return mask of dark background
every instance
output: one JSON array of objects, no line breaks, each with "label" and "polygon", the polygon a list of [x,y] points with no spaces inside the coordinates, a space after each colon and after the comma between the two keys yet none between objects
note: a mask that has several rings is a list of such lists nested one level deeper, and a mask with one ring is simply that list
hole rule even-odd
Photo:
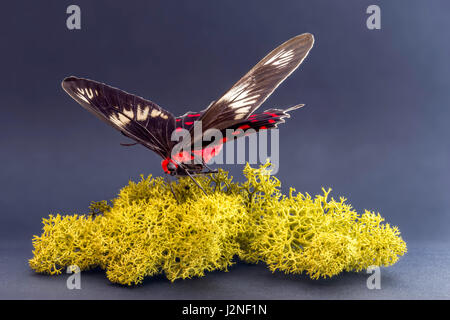
[{"label": "dark background", "polygon": [[[65,297],[52,295],[54,282],[63,287],[65,279],[53,280],[35,275],[26,264],[31,255],[31,236],[40,233],[41,219],[51,213],[84,213],[92,200],[112,199],[129,180],[138,180],[140,173],[162,175],[159,156],[141,146],[126,148],[119,145],[125,138],[81,108],[59,87],[63,77],[74,75],[94,79],[150,99],[177,115],[205,108],[211,100],[215,100],[268,52],[293,36],[306,32],[314,33],[316,43],[304,64],[284,82],[262,107],[287,107],[297,103],[307,103],[306,107],[293,113],[293,117],[280,127],[280,169],[277,175],[285,187],[294,186],[298,191],[318,194],[322,186],[333,188],[333,197],[346,196],[358,211],[366,209],[378,211],[392,224],[398,226],[411,249],[399,264],[386,270],[391,273],[391,293],[372,297],[449,297],[441,284],[447,285],[450,277],[442,255],[448,255],[449,195],[449,107],[450,45],[448,36],[450,3],[444,0],[402,1],[325,0],[305,1],[76,1],[17,1],[3,4],[0,16],[1,92],[0,143],[1,149],[0,238],[2,249],[0,264],[0,297]],[[157,282],[172,289],[172,297],[183,297],[183,286],[199,286],[190,297],[211,298],[250,297],[301,298],[310,297],[283,291],[288,282],[260,288],[255,281],[243,295],[219,295],[220,289],[202,287],[201,283],[221,276],[216,272],[207,280],[200,279],[176,282],[172,287],[163,280]],[[343,275],[344,279],[314,282],[298,276],[293,281],[311,286],[331,286],[338,291],[320,290],[313,297],[361,297],[361,293],[349,294],[354,275]],[[422,283],[409,291],[395,281],[406,270],[414,277],[431,273],[440,284]],[[66,28],[66,7],[74,3],[81,7],[82,29],[71,31]],[[371,3],[381,6],[381,30],[368,30],[366,9]],[[165,288],[156,294],[147,283],[151,297],[170,297]],[[239,180],[243,166],[227,166]],[[94,277],[102,288],[107,282],[101,273]],[[274,276],[261,265],[265,279]],[[356,282],[365,289],[365,274]],[[246,268],[260,268],[238,265],[245,279]],[[85,297],[97,297],[84,290]],[[36,290],[26,290],[31,282]],[[254,292],[266,292],[260,297]],[[117,297],[125,293],[119,289]]]}]

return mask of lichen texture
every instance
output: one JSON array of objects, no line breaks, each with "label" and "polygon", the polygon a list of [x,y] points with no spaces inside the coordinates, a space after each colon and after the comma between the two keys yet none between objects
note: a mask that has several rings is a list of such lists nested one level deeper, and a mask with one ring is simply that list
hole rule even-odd
[{"label": "lichen texture", "polygon": [[215,175],[195,177],[208,194],[206,195],[187,177],[171,183],[177,198],[173,196],[170,187],[162,178],[144,177],[137,183],[131,182],[120,191],[118,197],[110,201],[92,202],[89,213],[82,215],[51,215],[43,220],[43,234],[33,237],[33,257],[28,261],[31,268],[40,273],[59,274],[69,265],[77,265],[82,271],[98,267],[105,270],[109,280],[115,283],[130,285],[140,284],[145,277],[163,274],[170,280],[204,276],[206,271],[226,270],[238,259],[251,263],[265,262],[272,271],[278,270],[288,273],[307,273],[311,278],[330,277],[345,271],[360,271],[373,265],[386,266],[394,264],[406,251],[406,246],[397,227],[389,226],[378,213],[367,211],[359,215],[343,198],[336,200],[330,197],[330,190],[323,190],[323,194],[313,197],[290,190],[289,195],[283,195],[280,190],[280,181],[268,173],[268,163],[258,168],[244,167],[246,181],[242,183],[233,182],[227,172],[221,170]]}]

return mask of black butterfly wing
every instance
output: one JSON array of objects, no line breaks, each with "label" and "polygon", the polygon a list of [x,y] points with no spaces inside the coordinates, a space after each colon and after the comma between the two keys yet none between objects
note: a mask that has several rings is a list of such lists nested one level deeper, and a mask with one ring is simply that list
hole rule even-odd
[{"label": "black butterfly wing", "polygon": [[198,120],[202,120],[202,130],[205,131],[211,128],[222,130],[233,126],[248,118],[273,92],[302,62],[308,54],[314,43],[314,39],[313,35],[307,33],[295,37],[287,41],[272,51],[257,64],[246,74],[229,90],[219,99],[210,105]]},{"label": "black butterfly wing", "polygon": [[170,153],[172,143],[170,138],[173,130],[175,129],[175,118],[171,113],[163,109],[156,104],[150,101],[104,84],[91,80],[73,77],[69,77],[63,80],[62,85],[63,89],[76,101],[83,107],[95,115],[100,119],[120,131],[125,135],[159,154],[163,158],[167,157]]},{"label": "black butterfly wing", "polygon": [[[289,112],[305,106],[301,104],[285,109],[280,109],[274,108],[266,110],[261,113],[254,113],[247,119],[233,125],[233,126],[221,130],[221,139],[213,139],[213,141],[203,140],[202,144],[193,149],[191,154],[194,158],[187,162],[192,162],[192,160],[196,159],[198,163],[208,163],[212,158],[220,153],[223,144],[234,139],[237,139],[262,130],[277,128],[279,124],[284,123],[286,118],[290,117]],[[192,126],[197,118],[201,117],[204,111],[198,112],[189,112],[181,116],[176,118],[176,130],[185,129],[189,130]]]}]

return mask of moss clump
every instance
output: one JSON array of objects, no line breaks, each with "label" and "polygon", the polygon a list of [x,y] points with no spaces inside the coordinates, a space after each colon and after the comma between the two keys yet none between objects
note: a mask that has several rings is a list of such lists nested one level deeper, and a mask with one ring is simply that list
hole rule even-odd
[{"label": "moss clump", "polygon": [[52,274],[60,274],[65,266],[76,265],[82,270],[86,270],[99,265],[103,250],[102,245],[103,236],[102,231],[102,225],[100,221],[103,217],[94,218],[90,216],[79,215],[67,216],[58,215],[55,216],[51,215],[47,219],[43,218],[43,231],[42,236],[33,236],[33,258],[29,260],[29,266],[37,272]]},{"label": "moss clump", "polygon": [[[131,182],[128,186],[122,189],[117,199],[113,200],[113,206],[105,213],[103,221],[103,235],[106,242],[104,263],[107,267],[107,276],[111,281],[125,284],[140,283],[144,277],[162,272],[172,281],[178,278],[190,278],[194,276],[203,276],[204,272],[217,269],[224,270],[233,262],[233,257],[238,251],[239,247],[236,239],[246,213],[241,199],[230,194],[219,192],[212,193],[208,196],[203,196],[196,190],[186,190],[185,181],[175,188],[176,192],[183,191],[184,199],[181,203],[177,202],[161,178],[153,179],[149,177],[136,184]],[[202,178],[202,184],[207,184],[207,178]]]},{"label": "moss clump", "polygon": [[256,236],[250,245],[254,252],[259,252],[259,259],[265,261],[272,271],[279,270],[289,273],[300,273],[304,271],[312,278],[316,279],[320,277],[334,276],[344,271],[359,271],[372,265],[387,266],[394,264],[406,251],[406,244],[401,238],[398,229],[382,223],[384,219],[377,213],[366,211],[361,216],[354,211],[343,197],[338,201],[328,198],[330,191],[323,190],[324,195],[317,195],[314,199],[309,195],[298,194],[294,196],[292,190],[289,197],[283,197],[276,201],[272,198],[264,199],[265,207],[264,216],[254,217],[255,224],[254,228]]},{"label": "moss clump", "polygon": [[30,267],[39,273],[59,274],[63,268],[74,264],[84,270],[98,266],[106,271],[107,276],[112,282],[129,285],[140,284],[145,277],[163,273],[171,280],[203,276],[206,271],[225,270],[234,263],[235,256],[252,263],[264,260],[272,271],[279,270],[289,273],[307,273],[313,278],[333,276],[343,271],[362,270],[371,265],[388,266],[396,262],[406,251],[406,245],[397,228],[383,223],[383,218],[378,214],[367,211],[359,216],[343,198],[338,201],[329,198],[329,190],[314,198],[291,190],[287,197],[280,192],[280,181],[267,173],[267,164],[258,168],[245,167],[246,182],[237,184],[222,170],[212,176],[197,177],[198,181],[207,192],[206,197],[189,178],[182,178],[172,185],[179,201],[173,197],[170,187],[162,178],[143,177],[138,183],[130,182],[109,205],[104,201],[93,203],[90,208],[91,214],[67,216],[55,215],[43,220],[43,235],[33,237],[33,258],[29,260]]}]

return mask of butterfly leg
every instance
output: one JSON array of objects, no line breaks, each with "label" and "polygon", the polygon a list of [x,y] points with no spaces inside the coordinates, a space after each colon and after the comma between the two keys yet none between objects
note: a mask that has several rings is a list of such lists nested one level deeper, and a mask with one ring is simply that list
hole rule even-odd
[{"label": "butterfly leg", "polygon": [[188,170],[183,168],[185,172],[194,182],[204,193],[206,195],[208,195],[201,185],[200,185],[188,171]]},{"label": "butterfly leg", "polygon": [[208,171],[203,172],[200,174],[211,174],[218,173],[218,170],[216,169],[213,170],[208,168],[210,170]]}]

